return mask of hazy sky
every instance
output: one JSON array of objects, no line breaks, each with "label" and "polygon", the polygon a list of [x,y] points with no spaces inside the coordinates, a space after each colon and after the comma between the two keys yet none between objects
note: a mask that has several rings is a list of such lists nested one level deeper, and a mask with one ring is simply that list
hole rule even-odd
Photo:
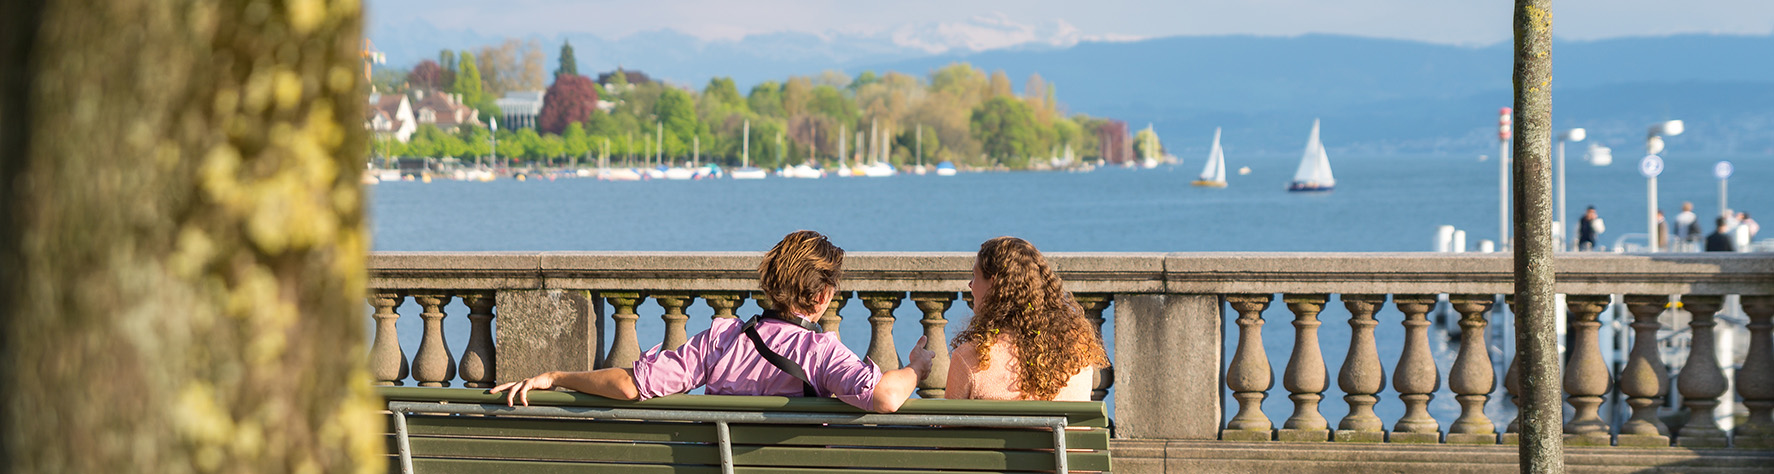
[{"label": "hazy sky", "polygon": [[[482,34],[515,36],[583,32],[613,39],[641,31],[671,29],[705,39],[737,39],[749,34],[787,31],[877,33],[903,27],[967,21],[975,17],[1003,18],[1027,25],[1070,24],[1084,37],[1154,37],[1184,35],[1254,34],[1291,36],[1307,33],[1331,33],[1469,45],[1489,45],[1510,39],[1511,1],[1505,0],[1062,0],[895,0],[867,2],[822,0],[512,0],[489,2],[482,0],[367,0],[372,23],[401,23],[416,18],[445,29],[465,28]],[[1684,33],[1774,34],[1774,0],[1555,0],[1555,36],[1577,40]]]}]

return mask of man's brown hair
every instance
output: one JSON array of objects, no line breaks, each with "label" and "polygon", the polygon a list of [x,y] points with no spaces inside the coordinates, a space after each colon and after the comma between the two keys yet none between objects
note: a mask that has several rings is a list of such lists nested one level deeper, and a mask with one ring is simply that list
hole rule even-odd
[{"label": "man's brown hair", "polygon": [[772,303],[774,309],[790,313],[812,311],[827,288],[835,289],[841,276],[841,268],[844,250],[829,242],[826,236],[814,231],[801,230],[789,234],[766,253],[759,267],[760,287]]}]

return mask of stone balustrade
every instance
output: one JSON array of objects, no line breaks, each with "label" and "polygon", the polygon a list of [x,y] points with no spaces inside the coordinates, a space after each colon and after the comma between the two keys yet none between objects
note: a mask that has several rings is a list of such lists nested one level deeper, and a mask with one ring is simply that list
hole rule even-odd
[{"label": "stone balustrade", "polygon": [[[1511,261],[1503,255],[1299,253],[1055,253],[1048,256],[1098,331],[1112,322],[1113,366],[1096,370],[1093,397],[1113,399],[1118,439],[1417,444],[1509,444],[1520,423],[1490,418],[1484,409],[1501,383],[1512,396],[1520,387],[1516,368],[1497,381],[1486,339],[1496,295],[1512,293]],[[685,342],[690,309],[702,303],[718,318],[739,317],[747,301],[768,305],[755,290],[759,253],[421,253],[383,252],[371,256],[372,374],[381,384],[484,387],[549,370],[582,370],[629,365],[656,341],[669,349]],[[1774,448],[1774,254],[1560,255],[1556,289],[1565,296],[1571,337],[1562,382],[1573,415],[1565,425],[1568,443],[1590,446]],[[870,329],[865,356],[884,369],[899,367],[908,348],[894,345],[898,308],[921,313],[922,334],[941,341],[958,297],[967,305],[972,253],[852,253],[846,259],[841,291],[820,323],[830,330],[862,323]],[[1723,295],[1738,295],[1751,332],[1748,355],[1734,375],[1735,394],[1714,353],[1714,330]],[[1658,318],[1673,299],[1691,315],[1692,349],[1675,384],[1657,348]],[[1620,295],[1631,313],[1634,348],[1617,374],[1603,360],[1597,328],[1611,295]],[[1432,354],[1429,314],[1444,294],[1461,329],[1453,364],[1442,367]],[[1272,328],[1269,335],[1292,334],[1279,388],[1263,341],[1266,310],[1290,312],[1292,328]],[[410,361],[396,334],[397,309],[409,300],[418,306],[423,332]],[[467,306],[468,344],[459,355],[448,351],[442,327],[453,300]],[[1726,432],[1710,416],[1722,396],[1737,396],[1750,412],[1747,421]],[[919,396],[941,397],[949,358],[945,344],[936,344],[935,371],[919,383]],[[1430,414],[1430,405],[1445,379],[1461,414],[1445,426]],[[1348,350],[1334,380],[1343,401],[1325,401],[1332,384],[1321,343]],[[1615,426],[1597,410],[1615,389],[1631,408],[1631,417]],[[1675,430],[1659,416],[1658,409],[1673,391],[1690,411]],[[637,334],[637,321],[648,304],[659,308],[664,334]],[[1399,356],[1383,358],[1377,328],[1403,333]],[[1265,403],[1289,403],[1293,412],[1279,424],[1262,410]],[[1349,340],[1320,340],[1319,331],[1325,325],[1347,325]],[[1405,408],[1395,419],[1382,419],[1374,409],[1391,397]],[[1333,422],[1320,412],[1327,402],[1347,406],[1347,415]],[[1386,329],[1376,315],[1390,307],[1404,317]],[[841,308],[868,317],[844,319]]]}]

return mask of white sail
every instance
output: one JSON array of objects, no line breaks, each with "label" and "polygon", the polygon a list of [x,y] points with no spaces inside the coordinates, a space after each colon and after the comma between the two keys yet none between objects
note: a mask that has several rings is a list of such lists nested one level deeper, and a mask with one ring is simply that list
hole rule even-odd
[{"label": "white sail", "polygon": [[1215,136],[1211,146],[1210,155],[1204,168],[1199,177],[1200,181],[1223,183],[1225,182],[1225,169],[1223,151],[1220,144],[1221,128],[1216,128]]},{"label": "white sail", "polygon": [[1320,141],[1320,126],[1319,121],[1315,119],[1302,159],[1293,181],[1293,185],[1297,187],[1302,186],[1310,188],[1328,188],[1334,185],[1334,180],[1327,155]]}]

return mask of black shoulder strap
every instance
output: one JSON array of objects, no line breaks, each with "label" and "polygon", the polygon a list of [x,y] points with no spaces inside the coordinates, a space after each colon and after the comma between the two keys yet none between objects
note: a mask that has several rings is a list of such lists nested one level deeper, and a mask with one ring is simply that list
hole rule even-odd
[{"label": "black shoulder strap", "polygon": [[[755,328],[762,320],[767,318],[787,321],[787,319],[772,311],[754,317],[743,326],[742,330],[751,341],[758,352],[765,360],[775,367],[802,382],[804,397],[815,398],[819,396],[802,367],[793,361],[782,356],[767,346]],[[808,323],[801,326],[807,327]]]}]

